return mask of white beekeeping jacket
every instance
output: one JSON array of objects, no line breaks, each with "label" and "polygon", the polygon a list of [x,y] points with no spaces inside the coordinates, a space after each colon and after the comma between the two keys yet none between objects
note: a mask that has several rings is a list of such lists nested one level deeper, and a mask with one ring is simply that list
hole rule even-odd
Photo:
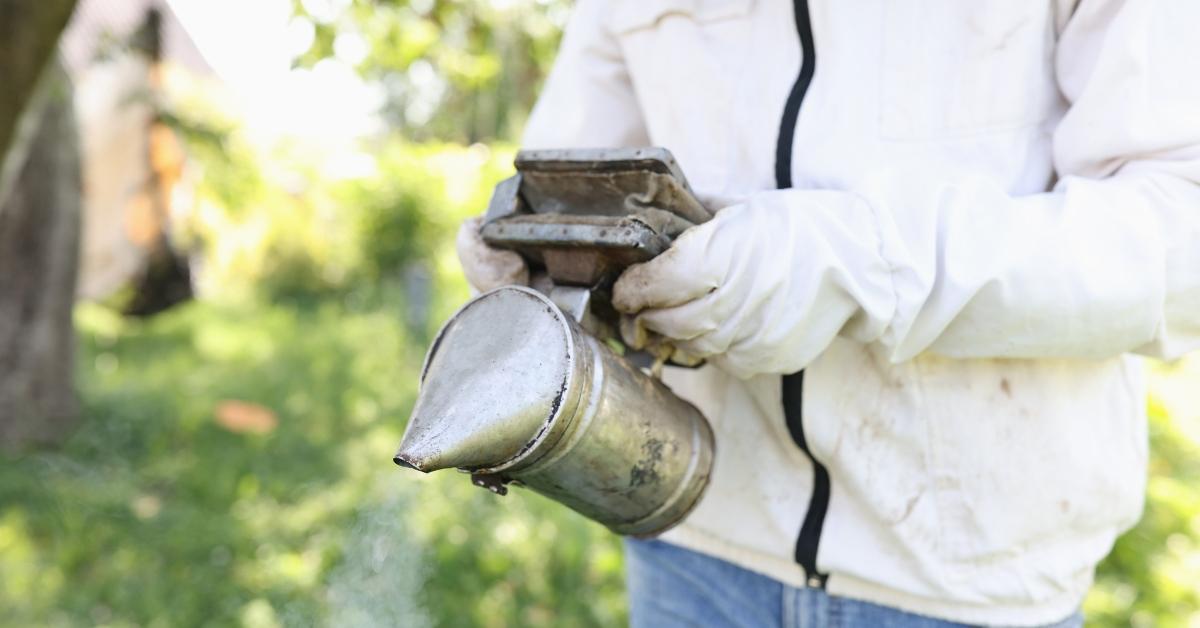
[{"label": "white beekeeping jacket", "polygon": [[[694,188],[715,206],[754,205],[754,216],[803,211],[844,237],[810,253],[792,252],[749,272],[780,273],[797,257],[856,312],[830,345],[765,350],[697,370],[669,370],[665,381],[706,413],[717,433],[715,476],[702,504],[666,539],[788,582],[947,619],[976,623],[1028,625],[1060,620],[1077,609],[1115,538],[1139,519],[1148,447],[1138,353],[1173,358],[1200,345],[1200,37],[1200,4],[1192,0],[928,0],[924,2],[803,0],[580,0],[524,140],[527,148],[661,145],[673,151]],[[761,229],[747,247],[790,252],[784,231]],[[779,311],[773,319],[794,325],[813,313]]]}]

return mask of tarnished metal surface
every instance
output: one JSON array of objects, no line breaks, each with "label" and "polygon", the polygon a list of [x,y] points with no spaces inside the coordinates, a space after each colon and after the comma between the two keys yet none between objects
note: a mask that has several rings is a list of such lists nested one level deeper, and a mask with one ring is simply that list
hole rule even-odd
[{"label": "tarnished metal surface", "polygon": [[555,282],[564,285],[591,286],[604,283],[629,265],[649,260],[669,248],[670,238],[635,217],[587,217],[536,214],[519,216],[483,225],[482,231],[483,239],[491,245],[512,248],[541,263]]},{"label": "tarnished metal surface", "polygon": [[464,306],[443,328],[426,359],[420,395],[396,457],[397,463],[424,471],[455,467],[472,472],[475,483],[500,493],[513,480],[546,495],[623,534],[654,535],[677,523],[696,504],[711,474],[714,437],[705,419],[695,408],[670,392],[663,384],[635,368],[579,326],[547,297],[529,288],[509,286],[481,295]]},{"label": "tarnished metal surface", "polygon": [[694,224],[705,222],[712,214],[696,200],[681,170],[668,150],[660,147],[645,148],[528,150],[519,152],[515,160],[515,165],[523,180],[520,184],[521,193],[529,208],[538,213],[621,216],[643,208],[657,208],[674,213]]},{"label": "tarnished metal surface", "polygon": [[489,466],[516,457],[527,448],[532,434],[537,433],[557,407],[572,366],[572,357],[565,349],[572,339],[558,309],[532,290],[525,290],[508,298],[479,298],[466,305],[443,326],[425,358],[418,399],[404,437],[400,459],[422,470],[453,467],[472,468]]},{"label": "tarnished metal surface", "polygon": [[516,158],[518,173],[495,188],[480,234],[488,244],[518,251],[531,266],[535,289],[510,286],[481,295],[464,306],[442,329],[427,356],[418,399],[395,461],[424,472],[453,467],[471,472],[474,484],[503,495],[511,481],[526,485],[623,534],[653,535],[673,526],[696,504],[707,483],[713,459],[713,434],[704,416],[635,364],[660,366],[664,356],[618,354],[599,340],[619,337],[620,318],[610,304],[610,286],[623,269],[663,253],[678,234],[712,216],[695,198],[667,150],[652,149],[525,151]]},{"label": "tarnished metal surface", "polygon": [[[610,303],[610,289],[617,276],[630,265],[647,261],[665,251],[676,236],[695,224],[709,220],[712,214],[696,200],[672,155],[664,148],[582,149],[521,151],[516,157],[517,174],[496,186],[480,233],[484,241],[493,246],[515,250],[523,256],[536,276],[547,276],[554,287],[577,286],[590,290],[586,314],[576,316],[586,329],[602,338],[615,338],[621,321]],[[552,290],[534,286],[547,295]],[[680,365],[694,366],[695,360]]]},{"label": "tarnished metal surface", "polygon": [[493,246],[515,250],[522,254],[534,268],[544,267],[556,284],[601,287],[611,283],[624,267],[651,259],[666,249],[672,239],[691,226],[709,220],[712,214],[697,201],[670,153],[662,148],[586,149],[521,151],[515,160],[518,174],[496,186],[481,232],[484,241]]}]

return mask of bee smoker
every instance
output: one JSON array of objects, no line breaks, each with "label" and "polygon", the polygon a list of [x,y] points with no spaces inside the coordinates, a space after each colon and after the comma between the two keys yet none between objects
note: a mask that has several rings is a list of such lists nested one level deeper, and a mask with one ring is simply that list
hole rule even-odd
[{"label": "bee smoker", "polygon": [[518,174],[497,186],[480,232],[487,243],[519,252],[533,268],[546,274],[534,287],[506,286],[484,293],[464,305],[441,329],[425,359],[417,402],[394,460],[397,464],[425,472],[454,467],[470,473],[474,483],[503,495],[510,483],[529,487],[624,535],[655,536],[679,522],[697,503],[710,477],[714,447],[712,430],[699,410],[673,393],[616,341],[617,316],[610,303],[611,284],[625,267],[656,257],[685,229],[712,216],[695,198],[670,154],[665,149],[645,149],[522,151],[515,160]]}]

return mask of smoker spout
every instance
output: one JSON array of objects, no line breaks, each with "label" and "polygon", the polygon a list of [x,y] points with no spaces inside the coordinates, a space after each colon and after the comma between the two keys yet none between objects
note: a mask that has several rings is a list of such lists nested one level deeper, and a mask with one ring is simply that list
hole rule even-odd
[{"label": "smoker spout", "polygon": [[459,461],[452,456],[448,457],[443,443],[435,439],[429,439],[427,433],[421,434],[408,431],[393,457],[393,462],[398,466],[426,473],[446,468],[459,466]]},{"label": "smoker spout", "polygon": [[508,287],[487,293],[470,302],[447,323],[428,356],[421,386],[404,434],[393,458],[397,465],[427,472],[450,468],[471,469],[489,468],[523,454],[562,407],[571,382],[573,347],[569,329],[557,307],[549,299],[527,288]]},{"label": "smoker spout", "polygon": [[402,455],[398,454],[393,457],[393,462],[398,466],[410,469],[416,470],[420,470],[412,463],[406,460]]}]

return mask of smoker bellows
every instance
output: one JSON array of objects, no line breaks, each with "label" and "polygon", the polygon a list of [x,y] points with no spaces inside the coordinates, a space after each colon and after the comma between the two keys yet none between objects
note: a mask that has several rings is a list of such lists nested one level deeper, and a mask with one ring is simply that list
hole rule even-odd
[{"label": "smoker bellows", "polygon": [[669,153],[662,149],[530,151],[517,155],[518,175],[498,185],[480,233],[490,245],[517,250],[542,278],[533,282],[537,290],[512,285],[494,290],[469,301],[443,326],[426,357],[418,400],[394,461],[425,472],[454,467],[470,472],[475,483],[502,494],[510,482],[536,490],[621,533],[643,536],[658,534],[681,520],[700,498],[710,475],[713,456],[713,434],[703,415],[643,369],[646,356],[620,355],[603,340],[613,338],[619,321],[608,300],[612,283],[623,268],[662,253],[679,232],[711,216],[692,194]]}]

